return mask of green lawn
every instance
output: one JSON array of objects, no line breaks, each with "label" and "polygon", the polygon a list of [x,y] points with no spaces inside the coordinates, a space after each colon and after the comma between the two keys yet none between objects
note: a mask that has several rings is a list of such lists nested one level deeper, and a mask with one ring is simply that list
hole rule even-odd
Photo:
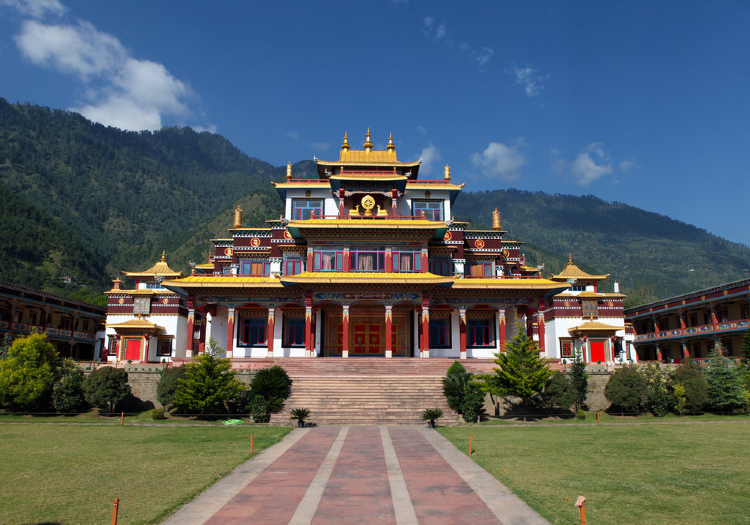
[{"label": "green lawn", "polygon": [[748,523],[750,518],[750,426],[739,418],[727,422],[698,422],[694,424],[642,425],[594,425],[556,426],[551,425],[444,427],[438,431],[467,454],[470,433],[473,438],[473,459],[552,523],[577,523],[578,511],[573,504],[579,495],[586,496],[587,521],[595,524],[652,523],[667,524]]},{"label": "green lawn", "polygon": [[[118,417],[116,424],[101,426],[30,424],[15,425],[0,424],[0,487],[0,524],[51,522],[65,524],[94,523],[110,523],[114,498],[120,498],[120,524],[129,524],[157,522],[251,457],[249,437],[253,434],[256,453],[280,440],[291,429],[274,427],[236,426],[134,426],[126,424],[120,427]],[[17,419],[1,416],[0,423]],[[23,420],[37,422],[45,418],[27,418]]]}]

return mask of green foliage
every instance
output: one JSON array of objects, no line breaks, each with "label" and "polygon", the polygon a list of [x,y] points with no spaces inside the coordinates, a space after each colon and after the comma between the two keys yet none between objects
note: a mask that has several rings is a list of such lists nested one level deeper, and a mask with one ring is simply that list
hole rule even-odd
[{"label": "green foliage", "polygon": [[292,418],[293,419],[299,421],[304,421],[309,418],[311,412],[310,409],[302,407],[304,408],[298,408],[292,409],[290,413]]},{"label": "green foliage", "polygon": [[461,407],[471,382],[471,374],[467,372],[464,366],[459,361],[455,361],[449,368],[443,381],[443,390],[447,400],[448,405],[457,412],[461,412]]},{"label": "green foliage", "polygon": [[255,423],[268,423],[270,420],[270,415],[265,400],[259,396],[250,400],[247,406],[247,409]]},{"label": "green foliage", "polygon": [[672,387],[669,376],[658,364],[650,364],[642,368],[642,372],[646,380],[648,387],[648,391],[646,405],[655,417],[662,417],[666,416],[673,401],[670,391]]},{"label": "green foliage", "polygon": [[573,387],[575,397],[574,400],[575,410],[578,411],[584,407],[588,393],[588,374],[586,371],[586,363],[581,359],[580,355],[577,355],[570,368],[569,375],[569,379]]},{"label": "green foliage", "polygon": [[684,414],[687,402],[686,393],[686,389],[684,385],[679,384],[675,384],[673,390],[675,402],[674,407],[675,411],[677,411],[681,418]]},{"label": "green foliage", "polygon": [[431,421],[433,422],[443,416],[443,410],[439,408],[428,408],[423,411],[421,416],[423,421]]},{"label": "green foliage", "polygon": [[64,358],[58,370],[58,378],[53,388],[52,399],[55,410],[60,413],[76,413],[82,410],[86,407],[86,402],[83,389],[84,375],[82,368],[72,359]]},{"label": "green foliage", "polygon": [[261,404],[258,400],[262,401],[267,416],[280,411],[291,392],[292,381],[284,369],[279,366],[274,366],[269,368],[260,370],[256,373],[251,382],[248,397],[249,402],[248,409],[252,414],[254,406],[259,412]]},{"label": "green foliage", "polygon": [[59,357],[53,346],[46,341],[46,337],[42,334],[32,334],[27,337],[20,337],[14,341],[7,353],[7,358],[0,362],[0,404],[18,410],[40,410],[51,406],[53,388],[59,365]]},{"label": "green foliage", "polygon": [[495,373],[485,377],[486,389],[491,393],[502,397],[513,396],[520,398],[523,406],[527,409],[531,400],[543,390],[552,375],[547,360],[540,357],[536,343],[526,335],[526,331],[519,326],[516,335],[506,345],[506,352],[497,353],[495,362],[500,367],[495,369]]},{"label": "green foliage", "polygon": [[560,371],[555,371],[552,375],[541,396],[545,407],[549,410],[559,410],[568,411],[575,402],[576,398],[576,393],[572,384],[568,377]]},{"label": "green foliage", "polygon": [[746,396],[740,367],[731,365],[730,360],[722,355],[719,349],[711,352],[705,372],[705,377],[708,384],[707,391],[710,409],[721,413],[730,412],[735,409],[744,408],[746,404]]},{"label": "green foliage", "polygon": [[483,408],[485,397],[485,392],[481,385],[475,382],[471,382],[468,387],[460,407],[460,412],[464,420],[469,423],[473,423],[485,413]]},{"label": "green foliage", "polygon": [[623,366],[617,370],[610,378],[605,388],[605,396],[613,406],[619,408],[622,413],[639,413],[645,404],[648,393],[648,386],[645,378],[638,370],[635,366]]},{"label": "green foliage", "polygon": [[580,409],[576,411],[575,418],[578,420],[585,420],[586,418],[586,413],[584,410]]},{"label": "green foliage", "polygon": [[179,367],[169,367],[162,370],[160,379],[157,385],[157,398],[164,408],[174,404],[174,397],[178,384],[178,380],[184,377],[186,369],[183,365]]},{"label": "green foliage", "polygon": [[83,385],[84,395],[87,402],[92,405],[97,407],[109,414],[115,410],[117,403],[125,400],[132,391],[128,383],[128,374],[122,369],[106,366],[97,369],[86,378]]},{"label": "green foliage", "polygon": [[14,339],[13,335],[9,333],[4,333],[0,339],[0,361],[6,358]]},{"label": "green foliage", "polygon": [[216,341],[210,340],[207,350],[193,359],[193,361],[184,366],[185,370],[183,377],[177,380],[178,385],[173,398],[174,405],[184,412],[199,414],[215,414],[227,412],[229,403],[241,395],[246,388],[235,376],[235,372],[231,370],[231,360],[216,356]]},{"label": "green foliage", "polygon": [[685,391],[684,395],[685,399],[684,412],[688,414],[701,414],[708,403],[708,384],[704,375],[698,363],[689,359],[682,362],[680,366],[673,371],[672,378],[674,384],[684,387]]},{"label": "green foliage", "polygon": [[741,372],[745,389],[750,393],[750,329],[743,336],[741,347],[742,359],[740,360]]},{"label": "green foliage", "polygon": [[163,408],[154,408],[149,412],[150,416],[153,420],[165,420],[166,416]]}]

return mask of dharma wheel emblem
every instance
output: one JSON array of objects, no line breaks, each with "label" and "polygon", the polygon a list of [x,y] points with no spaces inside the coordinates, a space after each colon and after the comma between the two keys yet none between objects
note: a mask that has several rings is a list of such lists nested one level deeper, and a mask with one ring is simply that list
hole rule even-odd
[{"label": "dharma wheel emblem", "polygon": [[371,210],[374,208],[375,204],[375,199],[370,195],[366,195],[366,196],[362,198],[361,203],[362,207],[366,210]]},{"label": "dharma wheel emblem", "polygon": [[444,240],[447,241],[451,240],[452,239],[452,235],[450,231],[447,231],[444,236]]},{"label": "dharma wheel emblem", "polygon": [[485,244],[483,240],[481,239],[477,239],[474,244],[476,248],[480,249],[484,248]]},{"label": "dharma wheel emblem", "polygon": [[224,252],[226,256],[231,256],[233,254],[233,250],[230,248],[226,248]]},{"label": "dharma wheel emblem", "polygon": [[260,239],[258,238],[252,238],[250,242],[251,246],[256,247],[260,245]]},{"label": "dharma wheel emblem", "polygon": [[284,238],[287,239],[291,239],[292,237],[291,233],[287,230],[285,230],[284,233]]}]

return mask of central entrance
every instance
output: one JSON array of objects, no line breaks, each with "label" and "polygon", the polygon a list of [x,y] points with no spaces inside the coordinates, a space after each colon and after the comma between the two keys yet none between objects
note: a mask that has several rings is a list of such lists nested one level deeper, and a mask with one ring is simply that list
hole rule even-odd
[{"label": "central entrance", "polygon": [[[385,308],[371,307],[354,307],[350,308],[349,333],[348,349],[350,357],[377,356],[385,356],[386,339]],[[411,308],[394,308],[392,319],[392,344],[393,356],[413,356],[411,340]],[[341,310],[325,309],[325,317],[324,356],[341,356],[343,348],[343,323]]]}]

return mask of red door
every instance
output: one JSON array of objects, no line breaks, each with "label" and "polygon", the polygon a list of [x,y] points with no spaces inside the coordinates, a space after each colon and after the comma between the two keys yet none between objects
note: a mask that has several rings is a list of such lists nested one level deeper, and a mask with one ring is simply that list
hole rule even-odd
[{"label": "red door", "polygon": [[126,360],[140,361],[141,340],[136,340],[130,339],[126,341],[126,354],[125,356]]},{"label": "red door", "polygon": [[591,357],[591,362],[595,363],[599,361],[604,362],[605,360],[605,341],[590,341]]}]

